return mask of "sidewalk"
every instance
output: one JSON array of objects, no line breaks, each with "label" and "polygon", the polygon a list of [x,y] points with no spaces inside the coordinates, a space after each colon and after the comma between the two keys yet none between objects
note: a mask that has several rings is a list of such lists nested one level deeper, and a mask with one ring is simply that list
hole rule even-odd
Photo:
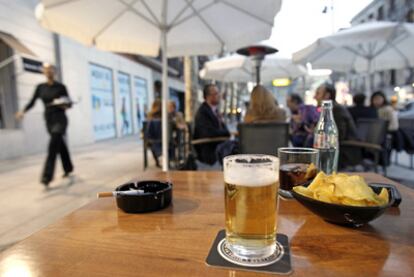
[{"label": "sidewalk", "polygon": [[392,163],[388,168],[387,177],[388,177],[396,181],[413,189],[414,189],[414,169],[410,169],[410,159],[409,155],[404,152],[400,152],[398,155],[398,165],[394,164],[395,158],[395,153],[392,154],[392,160],[391,158]]},{"label": "sidewalk", "polygon": [[[0,161],[0,193],[2,200],[2,208],[0,212],[0,251],[21,240],[65,215],[91,201],[96,199],[96,193],[102,191],[111,191],[118,185],[129,180],[143,172],[142,144],[135,136],[121,139],[102,142],[73,149],[72,156],[75,168],[75,175],[69,179],[62,179],[63,172],[59,161],[56,166],[55,180],[50,184],[50,190],[46,191],[43,186],[39,183],[40,175],[45,157],[45,153],[17,159]],[[154,165],[150,165],[150,170],[157,170]],[[151,164],[153,159],[149,159]]]}]

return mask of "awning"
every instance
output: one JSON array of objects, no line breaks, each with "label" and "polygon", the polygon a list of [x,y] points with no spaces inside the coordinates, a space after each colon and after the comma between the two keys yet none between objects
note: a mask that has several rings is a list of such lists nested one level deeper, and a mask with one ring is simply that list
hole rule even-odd
[{"label": "awning", "polygon": [[13,49],[15,53],[9,57],[4,60],[0,61],[0,69],[1,69],[7,66],[11,63],[16,62],[18,63],[18,67],[25,71],[36,73],[42,73],[42,67],[43,61],[38,60],[37,56],[22,43],[16,38],[13,35],[6,33],[0,31],[0,41],[4,42],[8,46]]},{"label": "awning", "polygon": [[10,47],[20,54],[28,55],[33,56],[37,56],[23,44],[16,38],[15,37],[11,35],[0,31],[0,40],[1,40]]}]

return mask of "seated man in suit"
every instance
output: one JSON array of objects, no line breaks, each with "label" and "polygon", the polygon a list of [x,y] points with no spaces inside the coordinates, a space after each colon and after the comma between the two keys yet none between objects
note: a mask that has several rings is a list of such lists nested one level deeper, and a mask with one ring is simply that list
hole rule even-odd
[{"label": "seated man in suit", "polygon": [[[214,84],[207,84],[203,90],[203,96],[205,100],[199,108],[195,116],[194,139],[207,138],[222,137],[231,136],[218,110],[218,106],[220,101],[220,94],[217,88]],[[222,142],[212,142],[198,145],[195,145],[198,160],[209,165],[213,165],[218,161],[215,152],[217,145]]]}]

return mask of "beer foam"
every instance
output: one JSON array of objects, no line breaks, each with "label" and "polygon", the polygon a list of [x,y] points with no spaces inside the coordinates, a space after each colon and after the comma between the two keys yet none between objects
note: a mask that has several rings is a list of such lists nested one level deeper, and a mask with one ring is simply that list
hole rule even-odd
[{"label": "beer foam", "polygon": [[241,165],[237,166],[233,165],[231,169],[227,170],[224,175],[224,181],[229,184],[242,186],[255,187],[264,186],[269,185],[278,181],[279,177],[279,172],[272,170],[268,168],[252,167],[246,167],[246,165]]}]

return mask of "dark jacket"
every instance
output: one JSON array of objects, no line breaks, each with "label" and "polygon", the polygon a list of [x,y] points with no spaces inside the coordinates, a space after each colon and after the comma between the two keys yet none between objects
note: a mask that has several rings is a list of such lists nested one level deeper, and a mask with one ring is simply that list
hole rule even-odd
[{"label": "dark jacket", "polygon": [[348,108],[348,109],[355,123],[358,119],[365,118],[370,118],[374,119],[378,118],[378,114],[376,109],[372,107],[362,106],[356,106]]},{"label": "dark jacket", "polygon": [[355,124],[353,119],[347,108],[335,102],[333,106],[333,113],[334,119],[338,129],[339,137],[339,141],[348,140],[352,140],[357,139],[357,132]]},{"label": "dark jacket", "polygon": [[47,129],[50,134],[65,134],[68,123],[67,118],[65,114],[65,108],[71,107],[71,104],[57,105],[53,105],[53,101],[60,98],[64,97],[69,99],[69,96],[66,87],[62,84],[56,81],[51,85],[45,83],[39,84],[36,88],[35,92],[31,100],[26,106],[24,110],[26,112],[31,109],[34,105],[37,99],[40,99],[44,103],[45,109],[44,113],[46,122]]},{"label": "dark jacket", "polygon": [[162,154],[162,128],[161,119],[157,118],[158,119],[152,119],[148,121],[147,120],[147,124],[145,132],[146,137],[149,141],[150,143],[150,147],[155,157],[159,158]]},{"label": "dark jacket", "polygon": [[[220,122],[218,118],[213,112],[209,105],[205,101],[199,108],[196,114],[195,121],[194,132],[193,139],[218,137],[227,136],[231,136],[226,126],[223,122]],[[194,146],[197,153],[197,157],[201,162],[206,163],[211,165],[215,163],[217,159],[215,152],[217,146],[221,142],[216,142],[212,143],[207,143]]]},{"label": "dark jacket", "polygon": [[[339,143],[345,140],[358,140],[356,126],[351,115],[346,107],[334,102],[333,109],[333,114],[338,130],[339,139]],[[346,146],[340,146],[339,157],[339,163],[338,165],[339,169],[343,169],[346,166],[351,165],[355,165],[356,161],[360,161],[362,159],[361,155],[361,151],[350,148]]]}]

